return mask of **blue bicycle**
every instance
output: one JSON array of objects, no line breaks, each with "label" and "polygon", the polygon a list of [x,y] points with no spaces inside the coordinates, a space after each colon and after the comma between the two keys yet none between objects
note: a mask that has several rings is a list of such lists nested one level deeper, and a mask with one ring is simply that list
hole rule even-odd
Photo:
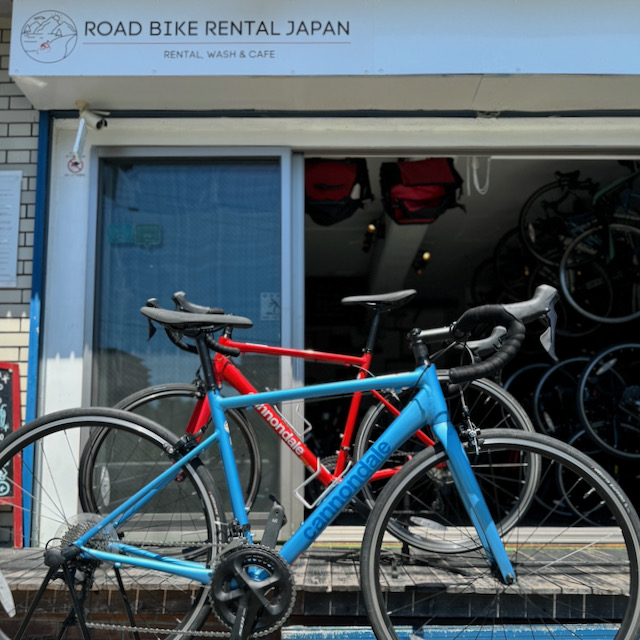
[{"label": "blue bicycle", "polygon": [[[252,322],[237,316],[191,313],[146,307],[141,312],[151,321],[192,340],[197,346],[214,424],[213,432],[179,437],[143,417],[111,409],[75,409],[44,416],[13,433],[0,446],[0,468],[12,495],[5,498],[17,514],[31,516],[0,522],[0,534],[14,546],[0,578],[0,601],[10,616],[0,622],[16,638],[168,638],[175,640],[218,635],[208,624],[212,610],[234,640],[272,633],[286,621],[294,606],[295,588],[290,567],[305,552],[343,509],[355,502],[367,481],[404,442],[427,424],[438,442],[409,460],[378,495],[368,517],[361,548],[361,587],[368,616],[378,640],[403,636],[448,638],[462,623],[467,637],[505,638],[514,623],[530,633],[545,628],[546,637],[590,638],[594,624],[606,623],[612,638],[636,640],[640,633],[640,520],[623,492],[603,469],[574,449],[545,435],[495,429],[481,435],[470,421],[457,429],[452,425],[435,367],[430,363],[424,333],[415,329],[408,337],[417,364],[413,370],[398,374],[229,397],[222,395],[211,370],[211,334],[220,327],[249,328]],[[285,513],[275,501],[263,532],[252,530],[224,416],[227,410],[375,390],[414,390],[400,414],[339,481],[285,543],[278,545]],[[118,462],[130,471],[122,486],[105,483],[102,488],[114,510],[108,515],[79,512],[77,462],[93,429],[107,427],[129,443],[129,457]],[[524,325],[500,304],[471,309],[442,333],[452,341],[465,341],[476,326],[490,324],[507,327],[499,349],[484,362],[452,368],[449,381],[457,385],[500,368],[514,355],[524,335]],[[588,501],[601,505],[598,528],[581,516],[536,509],[535,490],[557,474]],[[227,487],[217,487],[199,455],[214,444],[220,449]],[[228,490],[232,512],[224,512],[219,491]],[[100,462],[94,469],[99,486]],[[28,566],[28,580],[19,571]]]}]

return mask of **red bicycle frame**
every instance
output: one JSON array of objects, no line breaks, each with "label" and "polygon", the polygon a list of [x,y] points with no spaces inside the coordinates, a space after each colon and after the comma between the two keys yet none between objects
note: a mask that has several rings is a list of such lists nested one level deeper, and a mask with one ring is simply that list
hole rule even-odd
[{"label": "red bicycle frame", "polygon": [[[328,486],[340,478],[348,466],[350,449],[363,394],[359,392],[352,396],[344,430],[341,440],[335,470],[330,472],[306,445],[277,409],[269,405],[259,405],[255,407],[258,414],[324,486]],[[366,349],[361,356],[357,356],[303,349],[295,349],[243,342],[237,342],[226,336],[221,336],[218,341],[222,345],[238,349],[243,354],[254,354],[278,357],[292,357],[309,361],[331,363],[357,367],[358,371],[357,380],[371,375],[369,369],[372,358],[372,352]],[[216,353],[213,359],[215,380],[217,384],[227,383],[241,394],[257,393],[257,390],[227,356]],[[204,397],[199,399],[187,428],[188,433],[196,433],[209,421],[210,415],[208,403]],[[380,393],[374,390],[372,394],[396,417],[401,411],[391,403]],[[372,477],[372,481],[384,479],[394,475],[396,468],[378,470]],[[426,446],[431,446],[435,442],[420,430],[416,435]]]}]

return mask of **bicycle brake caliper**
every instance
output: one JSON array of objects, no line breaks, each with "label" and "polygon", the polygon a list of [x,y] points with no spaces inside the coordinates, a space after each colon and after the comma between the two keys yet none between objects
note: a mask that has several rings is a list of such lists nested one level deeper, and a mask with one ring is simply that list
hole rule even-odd
[{"label": "bicycle brake caliper", "polygon": [[462,411],[464,426],[463,430],[470,445],[474,448],[476,455],[480,454],[479,443],[480,429],[475,425],[471,419],[470,412],[468,407],[462,397]]}]

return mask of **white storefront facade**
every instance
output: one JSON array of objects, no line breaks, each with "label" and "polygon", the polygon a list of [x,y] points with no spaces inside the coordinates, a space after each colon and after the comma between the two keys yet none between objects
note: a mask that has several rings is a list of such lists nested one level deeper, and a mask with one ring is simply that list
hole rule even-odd
[{"label": "white storefront facade", "polygon": [[[82,404],[109,403],[149,383],[190,380],[198,366],[186,355],[175,355],[159,336],[147,344],[146,326],[137,309],[151,296],[169,305],[172,291],[183,289],[195,300],[254,318],[256,329],[247,339],[306,347],[305,327],[317,320],[305,314],[305,296],[352,277],[372,292],[414,286],[411,262],[428,235],[468,268],[507,227],[527,195],[558,168],[579,166],[607,179],[616,175],[617,162],[640,157],[640,5],[627,0],[608,4],[488,2],[433,3],[329,0],[319,4],[243,0],[215,5],[201,0],[185,3],[113,0],[101,6],[69,0],[13,2],[9,76],[40,116],[39,197],[35,207],[31,326],[13,327],[12,334],[28,336],[27,417]],[[380,199],[349,220],[329,228],[316,228],[304,212],[304,160],[317,157],[366,157],[372,167],[385,158],[450,156],[471,185],[470,165],[490,171],[491,200],[467,190],[466,229],[458,247],[451,246],[452,228],[400,228],[389,223],[373,255],[359,250],[366,223],[380,214]],[[423,300],[448,299],[434,318],[450,318],[465,296],[441,290],[452,265],[443,261],[420,291]],[[267,457],[287,461],[273,466],[270,489],[287,496],[302,479],[302,469],[273,443]],[[258,372],[271,384],[298,384],[304,379],[299,363],[284,361]],[[297,407],[288,410],[292,421],[300,422]],[[12,290],[0,288],[0,303]],[[286,502],[288,512],[301,509]]]}]

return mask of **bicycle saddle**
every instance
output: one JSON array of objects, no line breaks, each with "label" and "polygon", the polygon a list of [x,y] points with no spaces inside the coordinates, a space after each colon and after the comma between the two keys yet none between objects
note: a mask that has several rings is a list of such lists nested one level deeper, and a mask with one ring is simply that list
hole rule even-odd
[{"label": "bicycle saddle", "polygon": [[170,310],[153,307],[145,306],[140,309],[142,314],[151,320],[168,328],[176,330],[183,331],[190,329],[220,329],[226,327],[230,327],[247,329],[252,327],[253,323],[250,319],[240,316],[224,314],[201,314]]},{"label": "bicycle saddle", "polygon": [[408,289],[382,294],[377,294],[345,297],[340,301],[345,305],[354,305],[358,304],[369,307],[378,308],[385,308],[390,309],[402,306],[411,300],[417,293],[415,289]]}]

